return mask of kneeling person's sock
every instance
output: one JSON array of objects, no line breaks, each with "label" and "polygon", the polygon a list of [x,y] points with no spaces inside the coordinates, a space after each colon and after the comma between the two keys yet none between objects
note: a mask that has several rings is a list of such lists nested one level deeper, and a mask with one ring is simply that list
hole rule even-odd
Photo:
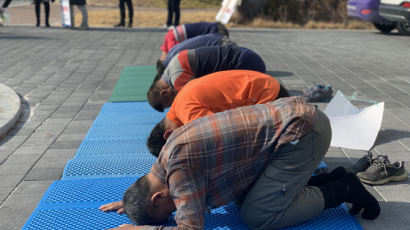
[{"label": "kneeling person's sock", "polygon": [[342,178],[347,172],[345,168],[343,167],[338,167],[329,173],[326,173],[311,177],[307,184],[309,186],[319,186]]},{"label": "kneeling person's sock", "polygon": [[380,207],[377,200],[368,192],[357,177],[357,176],[352,173],[347,173],[344,177],[339,180],[334,181],[323,185],[319,187],[323,195],[325,203],[325,209],[337,207],[344,202],[348,202],[354,204],[349,212],[354,215],[358,214],[363,208],[362,218],[372,220],[377,218],[380,213]]}]

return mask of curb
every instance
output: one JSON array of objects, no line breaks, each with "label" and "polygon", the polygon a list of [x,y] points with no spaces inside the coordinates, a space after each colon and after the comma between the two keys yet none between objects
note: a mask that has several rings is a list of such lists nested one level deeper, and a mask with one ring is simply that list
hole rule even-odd
[{"label": "curb", "polygon": [[20,116],[21,112],[21,101],[19,95],[13,90],[5,85],[0,83],[0,138],[4,136],[11,128],[17,121]]}]

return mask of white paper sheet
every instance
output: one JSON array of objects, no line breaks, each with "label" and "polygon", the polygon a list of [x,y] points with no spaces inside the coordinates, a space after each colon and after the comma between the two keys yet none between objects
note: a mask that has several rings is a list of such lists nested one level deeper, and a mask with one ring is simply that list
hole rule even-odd
[{"label": "white paper sheet", "polygon": [[384,102],[378,103],[362,109],[359,109],[352,104],[339,90],[325,109],[324,113],[329,117],[332,129],[332,135],[331,146],[360,150],[370,150],[374,144],[381,126],[384,108]]}]

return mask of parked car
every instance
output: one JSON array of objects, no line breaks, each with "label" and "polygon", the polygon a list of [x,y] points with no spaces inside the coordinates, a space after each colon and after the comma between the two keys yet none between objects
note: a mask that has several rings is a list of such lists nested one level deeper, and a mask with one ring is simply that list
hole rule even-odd
[{"label": "parked car", "polygon": [[380,0],[348,0],[347,5],[347,10],[348,16],[360,19],[364,21],[368,21],[372,22],[377,29],[383,33],[388,33],[395,29],[396,27],[395,23],[384,18],[379,15],[379,11],[378,9],[380,4]]},{"label": "parked car", "polygon": [[396,26],[400,34],[409,35],[410,35],[410,0],[381,0],[381,3],[379,7],[379,12],[381,16],[391,21],[392,21],[396,22]]}]

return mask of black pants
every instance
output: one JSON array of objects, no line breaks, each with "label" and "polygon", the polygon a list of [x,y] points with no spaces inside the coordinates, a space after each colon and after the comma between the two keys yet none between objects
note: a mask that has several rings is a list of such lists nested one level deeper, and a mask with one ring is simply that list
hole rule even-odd
[{"label": "black pants", "polygon": [[[168,14],[167,23],[166,21],[167,26],[171,26],[172,25],[176,26],[179,25],[180,15],[180,0],[168,0]],[[174,23],[172,23],[173,15],[174,14],[175,14],[174,21]]]},{"label": "black pants", "polygon": [[132,24],[133,22],[133,7],[132,0],[120,0],[119,3],[121,21],[121,24],[125,24],[125,3],[127,4],[128,8],[129,23]]},{"label": "black pants", "polygon": [[12,0],[6,0],[3,5],[2,7],[5,8],[7,8],[10,3]]},{"label": "black pants", "polygon": [[35,10],[37,22],[38,25],[40,22],[40,6],[42,2],[44,4],[45,14],[45,20],[46,24],[49,24],[49,20],[50,6],[49,1],[45,2],[41,0],[34,0],[35,6]]}]

